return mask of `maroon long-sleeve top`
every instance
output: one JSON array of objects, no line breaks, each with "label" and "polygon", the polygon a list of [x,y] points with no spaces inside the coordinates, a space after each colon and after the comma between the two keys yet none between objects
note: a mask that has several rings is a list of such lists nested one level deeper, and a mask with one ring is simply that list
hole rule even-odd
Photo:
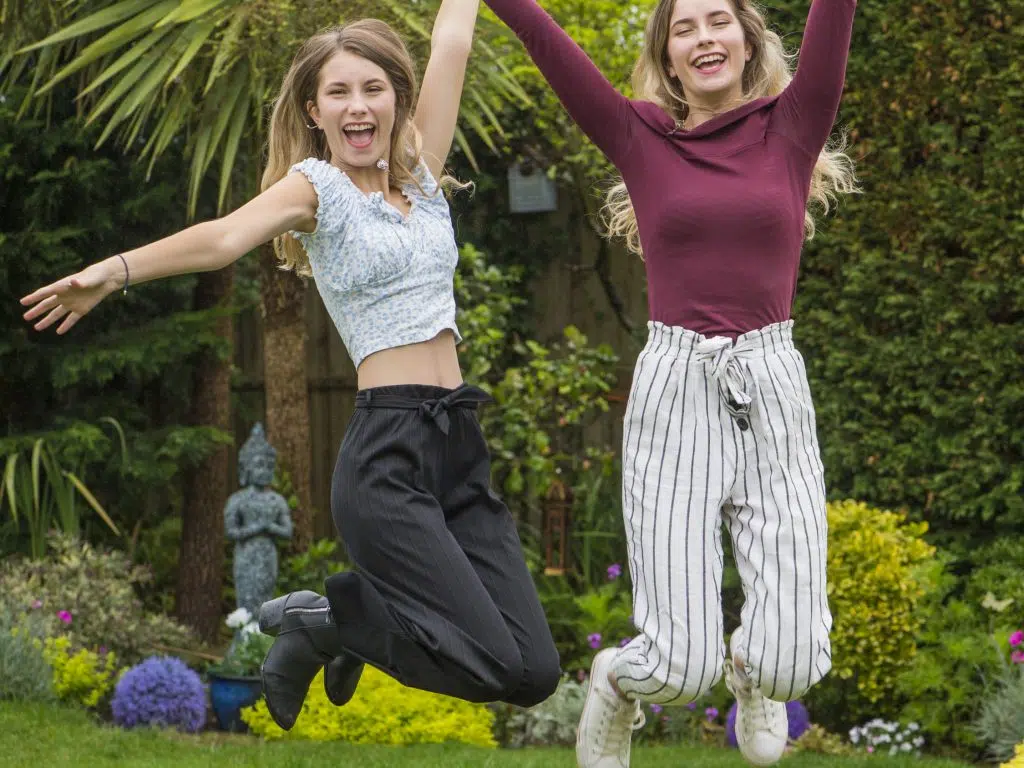
[{"label": "maroon long-sleeve top", "polygon": [[734,336],[790,318],[800,260],[806,206],[813,167],[833,127],[842,93],[856,0],[813,0],[807,21],[797,70],[791,83],[780,96],[754,100],[689,130],[677,128],[674,118],[652,102],[627,99],[613,87],[579,47],[534,0],[484,0],[519,38],[573,119],[622,174],[635,210],[647,270],[650,319],[708,335]]}]

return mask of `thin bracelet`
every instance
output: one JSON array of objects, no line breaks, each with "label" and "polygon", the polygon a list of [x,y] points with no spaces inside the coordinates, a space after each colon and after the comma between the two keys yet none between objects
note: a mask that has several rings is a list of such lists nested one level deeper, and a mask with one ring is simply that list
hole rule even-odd
[{"label": "thin bracelet", "polygon": [[124,284],[122,292],[124,296],[127,294],[127,290],[129,283],[129,271],[127,263],[123,255],[118,253],[118,256],[122,261],[124,265],[126,275]]}]

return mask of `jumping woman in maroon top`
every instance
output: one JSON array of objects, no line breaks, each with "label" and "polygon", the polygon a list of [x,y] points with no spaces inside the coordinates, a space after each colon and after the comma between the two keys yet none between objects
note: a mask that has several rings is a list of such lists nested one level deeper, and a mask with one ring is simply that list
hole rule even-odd
[{"label": "jumping woman in maroon top", "polygon": [[[780,39],[748,0],[660,0],[647,25],[645,47],[634,73],[635,101],[620,95],[535,0],[485,0],[519,37],[573,118],[623,175],[606,202],[609,234],[622,236],[646,260],[649,294],[649,339],[636,364],[623,433],[623,507],[634,592],[634,620],[640,633],[623,649],[605,649],[596,655],[577,742],[578,763],[585,768],[628,766],[631,730],[643,722],[639,701],[681,705],[709,691],[723,673],[738,702],[737,737],[745,758],[758,765],[772,764],[782,755],[788,731],[784,702],[799,697],[824,676],[831,666],[825,568],[827,528],[824,485],[814,415],[803,360],[793,345],[791,312],[803,240],[814,235],[809,202],[826,212],[837,195],[855,190],[852,164],[839,148],[827,147],[842,92],[856,0],[813,0],[796,73],[791,77]],[[726,655],[720,600],[723,559],[719,530],[723,519],[729,530],[746,598]]]}]

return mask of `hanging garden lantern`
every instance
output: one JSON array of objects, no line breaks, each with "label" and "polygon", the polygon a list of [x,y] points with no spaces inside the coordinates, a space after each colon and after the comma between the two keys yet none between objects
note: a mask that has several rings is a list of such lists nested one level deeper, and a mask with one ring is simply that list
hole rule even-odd
[{"label": "hanging garden lantern", "polygon": [[548,493],[544,505],[543,540],[545,551],[545,575],[563,575],[568,568],[569,542],[570,532],[571,492],[559,481],[555,479]]}]

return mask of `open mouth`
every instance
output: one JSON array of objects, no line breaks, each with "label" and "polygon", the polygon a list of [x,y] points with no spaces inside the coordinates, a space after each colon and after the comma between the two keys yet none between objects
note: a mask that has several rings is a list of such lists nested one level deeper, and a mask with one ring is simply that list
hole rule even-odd
[{"label": "open mouth", "polygon": [[368,148],[372,143],[376,130],[375,126],[369,123],[357,123],[348,125],[343,128],[343,132],[349,144],[358,149]]},{"label": "open mouth", "polygon": [[726,55],[719,53],[712,53],[703,55],[694,60],[693,65],[699,72],[705,75],[713,74],[718,72],[724,67],[726,60]]}]

